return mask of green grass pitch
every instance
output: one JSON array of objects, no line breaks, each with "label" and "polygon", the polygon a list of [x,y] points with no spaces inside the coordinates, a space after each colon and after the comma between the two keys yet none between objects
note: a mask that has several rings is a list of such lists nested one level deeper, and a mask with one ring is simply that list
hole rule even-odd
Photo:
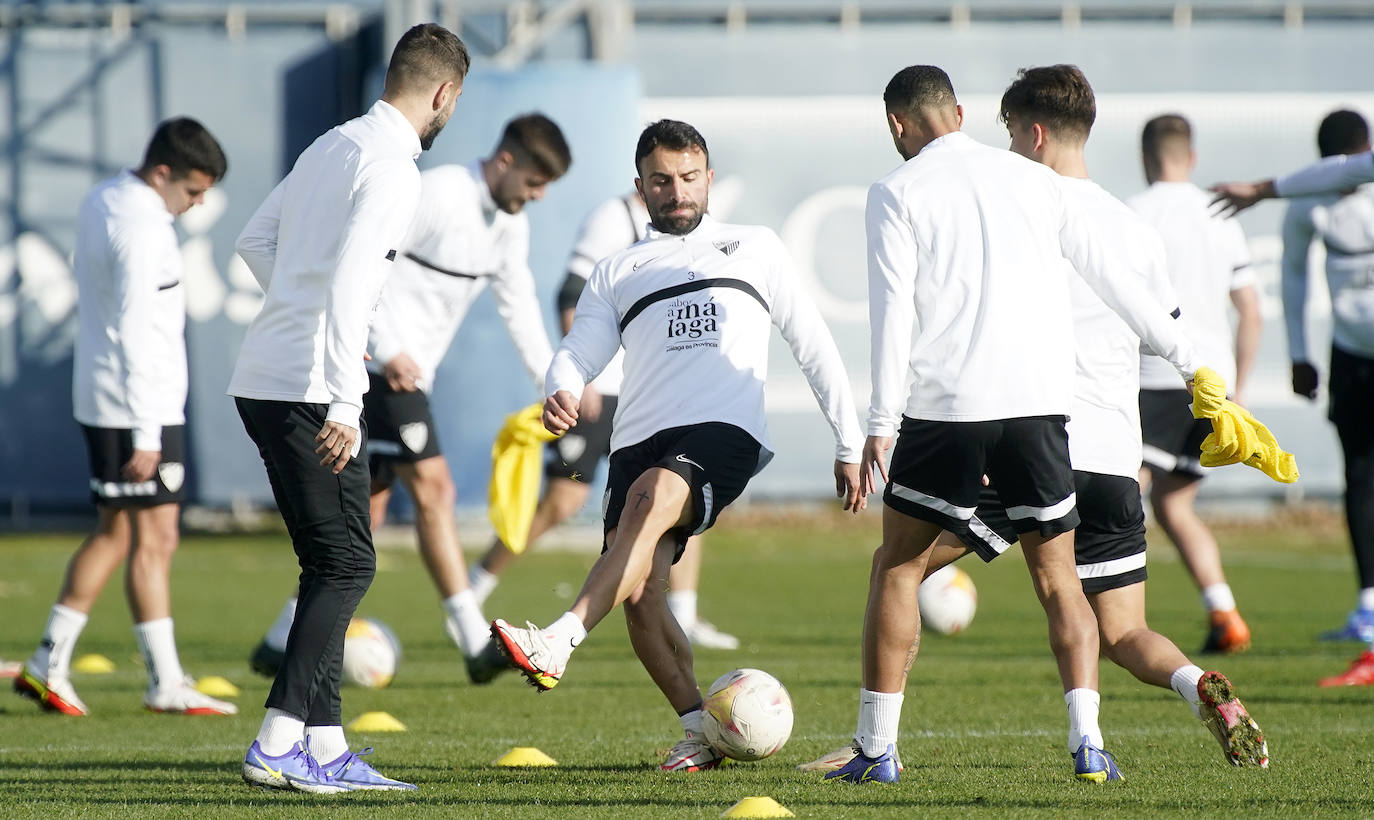
[{"label": "green grass pitch", "polygon": [[[1254,632],[1255,648],[1241,657],[1194,660],[1227,672],[1269,738],[1270,771],[1229,768],[1211,737],[1171,692],[1143,686],[1107,662],[1102,665],[1102,726],[1127,780],[1103,786],[1075,782],[1064,746],[1065,711],[1041,616],[1017,555],[988,566],[966,561],[981,595],[972,629],[956,638],[927,637],[907,691],[900,742],[907,772],[894,788],[827,783],[791,768],[848,740],[856,713],[860,622],[877,516],[869,514],[855,527],[830,519],[748,521],[728,516],[709,538],[701,605],[704,614],[745,641],[740,652],[698,652],[695,668],[703,685],[737,665],[763,667],[789,686],[797,712],[793,738],[775,758],[695,775],[663,775],[654,764],[680,732],[677,721],[629,650],[621,616],[615,612],[584,643],[557,690],[539,695],[510,674],[485,687],[473,687],[442,631],[436,594],[414,553],[387,550],[360,613],[382,619],[399,633],[405,652],[398,677],[386,691],[345,690],[345,721],[368,710],[386,710],[408,725],[406,734],[351,735],[354,747],[376,746],[372,760],[384,773],[420,784],[415,794],[359,793],[336,798],[258,791],[241,783],[238,765],[257,728],[268,683],[247,671],[246,656],[292,587],[295,564],[283,536],[187,537],[174,567],[174,613],[184,665],[193,675],[224,675],[244,689],[237,718],[154,716],[140,707],[144,679],[118,580],[107,588],[76,651],[105,653],[118,665],[114,674],[73,678],[94,715],[80,720],[42,714],[28,701],[0,692],[0,814],[7,816],[297,816],[317,809],[350,816],[426,813],[483,818],[715,817],[741,797],[768,794],[801,817],[1024,816],[1359,816],[1374,810],[1374,689],[1318,689],[1316,679],[1342,670],[1360,647],[1316,643],[1313,635],[1340,622],[1353,598],[1351,561],[1338,529],[1300,525],[1221,532],[1232,585]],[[0,658],[23,659],[38,636],[75,537],[11,536],[0,541]],[[589,553],[534,554],[514,569],[486,607],[489,616],[547,623],[564,610],[592,558]],[[1200,645],[1204,629],[1195,592],[1166,542],[1155,537],[1148,599],[1152,624],[1190,652]],[[498,769],[490,762],[513,746],[536,746],[560,761],[555,769]]]}]

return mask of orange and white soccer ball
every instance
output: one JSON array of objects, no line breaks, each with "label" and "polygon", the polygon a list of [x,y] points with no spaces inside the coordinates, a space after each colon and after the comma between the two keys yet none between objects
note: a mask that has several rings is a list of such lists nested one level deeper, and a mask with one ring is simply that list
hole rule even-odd
[{"label": "orange and white soccer ball", "polygon": [[716,680],[709,689],[703,703],[703,730],[709,743],[723,755],[740,761],[752,761],[768,757],[779,750],[790,736],[794,718],[792,704],[787,690],[776,678],[758,669],[742,668],[730,672]]},{"label": "orange and white soccer ball", "polygon": [[364,618],[352,618],[345,634],[343,666],[343,683],[369,688],[384,688],[393,680],[401,655],[400,643],[392,631],[384,624],[374,619]]},{"label": "orange and white soccer ball", "polygon": [[951,635],[966,629],[973,619],[977,605],[977,592],[971,577],[963,570],[953,565],[948,565],[935,572],[920,585],[918,592],[919,610],[924,630],[932,630],[940,634]]}]

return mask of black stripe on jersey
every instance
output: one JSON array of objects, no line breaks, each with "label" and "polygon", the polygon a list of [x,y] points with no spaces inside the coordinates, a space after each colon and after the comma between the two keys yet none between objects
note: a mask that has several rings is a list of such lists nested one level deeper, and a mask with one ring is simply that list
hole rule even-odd
[{"label": "black stripe on jersey", "polygon": [[422,258],[411,252],[408,252],[404,254],[406,258],[428,269],[442,274],[459,278],[474,279],[484,278],[491,274],[476,274],[461,272],[445,268]]},{"label": "black stripe on jersey", "polygon": [[163,291],[168,290],[177,286],[180,284],[180,280],[178,280],[165,284],[159,285],[157,289],[159,291]]},{"label": "black stripe on jersey", "polygon": [[657,302],[672,299],[683,294],[713,287],[721,287],[738,289],[748,294],[758,301],[766,312],[770,312],[770,308],[764,299],[753,286],[743,280],[722,277],[703,279],[685,283],[656,291],[647,295],[636,302],[622,319],[619,326],[622,333],[631,321],[651,305]]}]

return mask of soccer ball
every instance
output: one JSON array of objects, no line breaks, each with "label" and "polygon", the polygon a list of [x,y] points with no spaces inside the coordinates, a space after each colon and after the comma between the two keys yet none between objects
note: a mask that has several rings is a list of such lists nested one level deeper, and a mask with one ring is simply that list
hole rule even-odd
[{"label": "soccer ball", "polygon": [[742,668],[730,672],[716,680],[708,690],[703,705],[703,729],[709,743],[723,755],[741,761],[758,760],[772,755],[782,747],[789,737],[793,726],[793,711],[790,697],[785,687],[774,677],[758,669]]},{"label": "soccer ball", "polygon": [[393,680],[401,655],[400,644],[394,633],[384,624],[374,619],[362,618],[352,618],[345,634],[343,666],[343,683],[369,688],[384,688]]},{"label": "soccer ball", "polygon": [[924,629],[930,629],[941,634],[950,635],[957,633],[968,627],[976,611],[977,593],[971,577],[963,570],[952,564],[938,570],[921,583],[918,592],[919,611]]}]

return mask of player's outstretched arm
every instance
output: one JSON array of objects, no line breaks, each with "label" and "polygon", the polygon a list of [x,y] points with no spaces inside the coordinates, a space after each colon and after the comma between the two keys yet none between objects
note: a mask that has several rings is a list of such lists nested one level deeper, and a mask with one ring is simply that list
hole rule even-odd
[{"label": "player's outstretched arm", "polygon": [[1251,183],[1222,183],[1211,187],[1217,195],[1213,202],[1224,215],[1233,215],[1266,198],[1280,197],[1284,198],[1340,192],[1374,181],[1374,152],[1367,151],[1359,154],[1331,156],[1280,178]]},{"label": "player's outstretched arm", "polygon": [[1247,183],[1235,182],[1214,184],[1210,189],[1215,195],[1211,203],[1214,212],[1222,216],[1231,217],[1236,215],[1263,200],[1277,196],[1274,189],[1274,179]]}]

